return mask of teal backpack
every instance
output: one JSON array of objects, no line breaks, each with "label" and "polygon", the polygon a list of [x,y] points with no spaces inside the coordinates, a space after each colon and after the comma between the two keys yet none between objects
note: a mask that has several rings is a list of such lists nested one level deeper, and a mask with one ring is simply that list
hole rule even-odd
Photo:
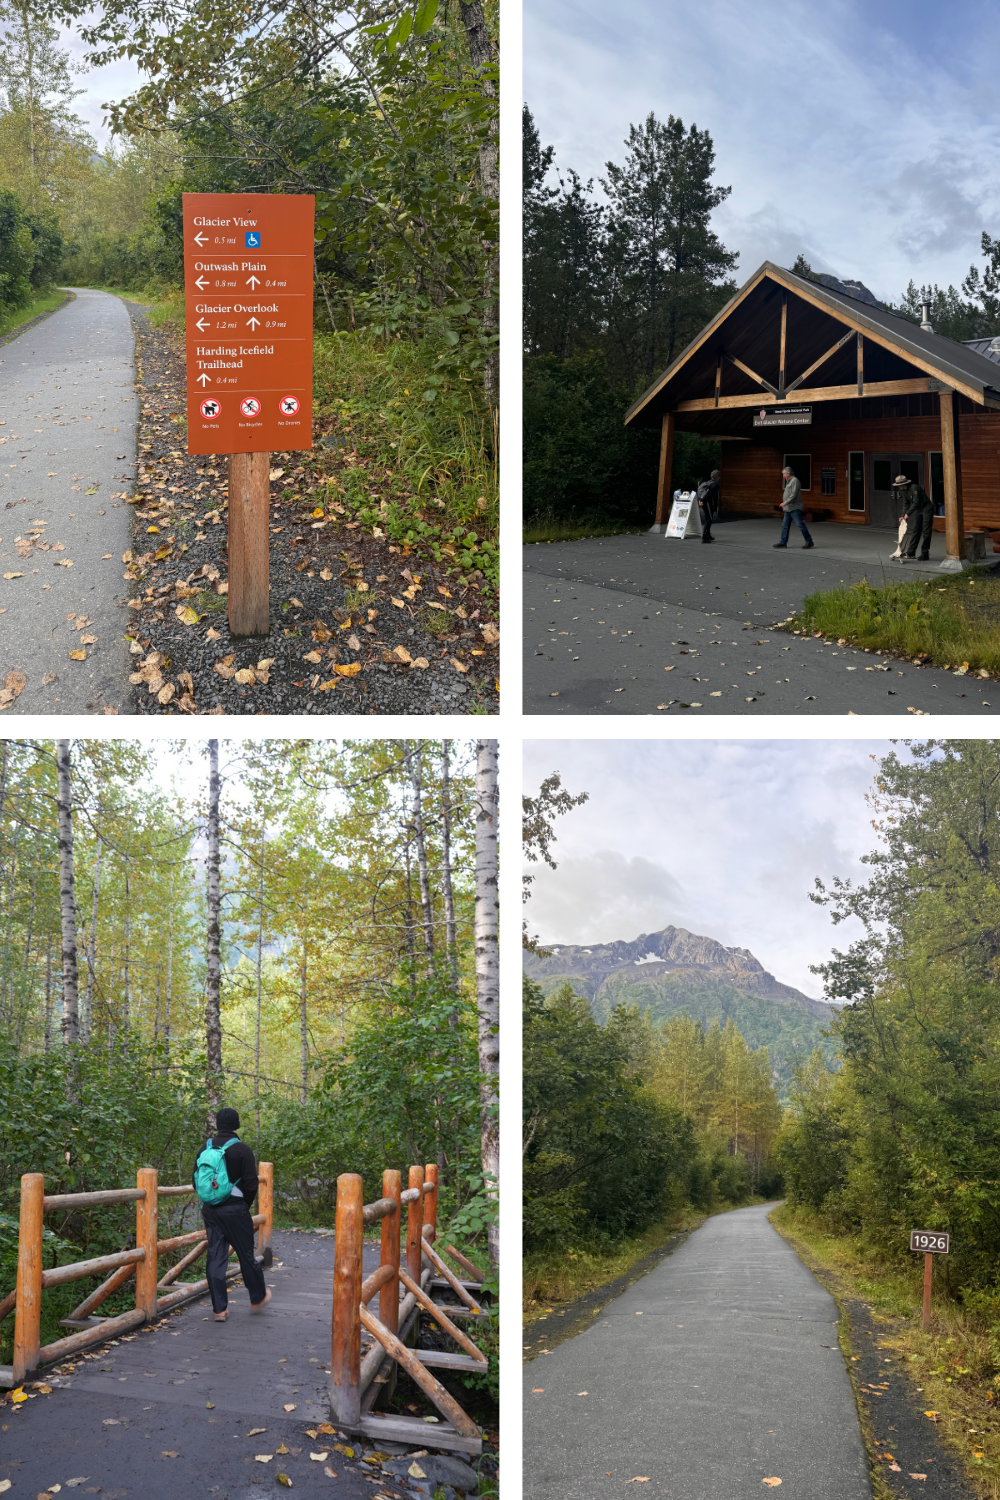
[{"label": "teal backpack", "polygon": [[194,1183],[198,1198],[204,1203],[211,1205],[219,1204],[229,1197],[233,1186],[229,1179],[224,1154],[228,1147],[238,1142],[238,1138],[234,1137],[223,1146],[213,1147],[210,1139],[196,1161]]}]

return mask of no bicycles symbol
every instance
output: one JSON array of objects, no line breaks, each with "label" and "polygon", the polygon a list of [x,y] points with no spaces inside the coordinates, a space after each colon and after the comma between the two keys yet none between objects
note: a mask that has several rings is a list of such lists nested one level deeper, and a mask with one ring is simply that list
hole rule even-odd
[{"label": "no bicycles symbol", "polygon": [[241,411],[244,416],[251,417],[258,415],[261,409],[261,403],[256,397],[247,397],[241,403]]}]

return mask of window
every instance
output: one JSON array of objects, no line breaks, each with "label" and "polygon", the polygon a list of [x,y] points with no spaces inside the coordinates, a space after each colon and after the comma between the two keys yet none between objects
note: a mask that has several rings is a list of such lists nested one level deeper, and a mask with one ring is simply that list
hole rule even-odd
[{"label": "window", "polygon": [[836,495],[836,470],[834,466],[824,466],[821,470],[821,494],[831,496]]},{"label": "window", "polygon": [[893,466],[890,459],[876,459],[873,463],[873,488],[878,491],[888,491],[892,488],[893,474]]},{"label": "window", "polygon": [[851,451],[848,455],[848,484],[849,488],[848,509],[852,512],[864,512],[865,508],[864,453],[860,451]]},{"label": "window", "polygon": [[789,467],[800,481],[803,491],[811,490],[811,454],[784,454],[783,467]]}]

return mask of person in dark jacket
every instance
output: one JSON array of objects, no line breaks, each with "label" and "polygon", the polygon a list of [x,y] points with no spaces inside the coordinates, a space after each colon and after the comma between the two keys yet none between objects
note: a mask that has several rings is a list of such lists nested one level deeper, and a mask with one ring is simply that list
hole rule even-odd
[{"label": "person in dark jacket", "polygon": [[900,475],[892,482],[897,501],[902,507],[902,515],[907,521],[907,529],[900,547],[900,563],[915,559],[918,541],[921,545],[920,560],[928,561],[933,524],[934,508],[933,503],[919,484],[904,475]]},{"label": "person in dark jacket", "polygon": [[698,486],[697,494],[702,526],[702,543],[714,541],[711,531],[712,522],[718,512],[720,489],[720,476],[718,470],[713,470],[709,481],[704,481]]},{"label": "person in dark jacket", "polygon": [[[228,1293],[226,1279],[230,1250],[236,1251],[244,1284],[249,1294],[251,1312],[258,1312],[271,1300],[272,1294],[265,1284],[263,1273],[254,1256],[254,1227],[250,1209],[258,1191],[257,1164],[252,1150],[237,1137],[224,1153],[227,1174],[232,1187],[229,1197],[217,1204],[202,1203],[202,1215],[207,1231],[206,1275],[216,1321],[225,1321],[228,1316]],[[240,1122],[238,1112],[231,1108],[221,1108],[216,1115],[217,1132],[211,1139],[212,1147],[221,1147],[235,1138]]]}]

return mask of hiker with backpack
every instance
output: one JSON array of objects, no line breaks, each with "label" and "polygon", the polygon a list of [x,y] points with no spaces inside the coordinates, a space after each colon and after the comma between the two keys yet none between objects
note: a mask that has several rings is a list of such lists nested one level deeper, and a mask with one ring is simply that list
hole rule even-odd
[{"label": "hiker with backpack", "polygon": [[202,1205],[202,1215],[207,1231],[206,1273],[216,1322],[228,1318],[228,1293],[226,1279],[230,1250],[236,1251],[245,1287],[250,1295],[250,1312],[259,1312],[273,1295],[265,1285],[263,1272],[254,1255],[254,1228],[250,1209],[258,1190],[257,1166],[253,1151],[235,1135],[240,1123],[238,1112],[231,1108],[221,1108],[216,1115],[217,1132],[198,1156],[191,1182]]},{"label": "hiker with backpack", "polygon": [[712,471],[710,479],[700,483],[697,489],[697,498],[700,510],[702,526],[702,543],[714,541],[711,531],[712,522],[718,512],[720,489],[720,473],[717,469]]}]

